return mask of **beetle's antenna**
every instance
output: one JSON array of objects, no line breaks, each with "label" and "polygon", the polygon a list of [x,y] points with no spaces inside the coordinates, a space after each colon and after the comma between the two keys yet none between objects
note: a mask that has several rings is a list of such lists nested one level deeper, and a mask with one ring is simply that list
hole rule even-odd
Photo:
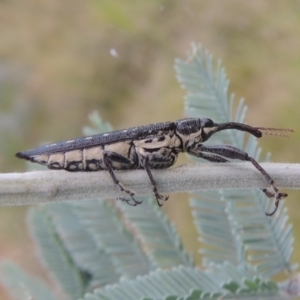
[{"label": "beetle's antenna", "polygon": [[255,128],[263,132],[263,134],[268,135],[276,136],[281,137],[288,138],[290,137],[286,134],[282,134],[281,132],[292,132],[290,133],[296,132],[292,129],[287,129],[273,128],[257,127]]}]

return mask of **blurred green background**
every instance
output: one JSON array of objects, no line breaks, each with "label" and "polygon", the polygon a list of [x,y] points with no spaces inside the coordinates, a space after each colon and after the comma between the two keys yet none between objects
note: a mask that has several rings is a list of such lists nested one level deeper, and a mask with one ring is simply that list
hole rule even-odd
[{"label": "blurred green background", "polygon": [[[185,58],[192,41],[199,42],[214,55],[215,60],[221,58],[231,82],[230,89],[239,98],[244,96],[249,107],[247,123],[256,126],[291,128],[297,131],[288,139],[267,137],[260,142],[265,154],[271,150],[273,162],[299,162],[299,106],[300,86],[299,82],[300,68],[300,1],[246,1],[232,0],[222,1],[172,0],[132,1],[114,0],[90,1],[30,0],[25,1],[13,0],[0,2],[0,172],[18,172],[26,170],[24,162],[13,157],[17,151],[35,147],[43,142],[50,142],[82,136],[82,127],[88,123],[87,115],[97,109],[102,117],[117,129],[161,121],[174,120],[183,117],[183,92],[176,80],[173,66],[175,57]],[[37,261],[26,227],[26,207],[0,208],[0,259],[10,259],[18,263],[28,271],[44,278],[45,274]],[[199,247],[192,221],[186,195],[172,195],[170,200],[164,205],[164,209],[176,224],[187,248],[196,255]],[[288,191],[287,205],[294,228],[296,242],[294,260],[300,262],[300,243],[299,192]],[[1,289],[0,299],[9,299]]]}]

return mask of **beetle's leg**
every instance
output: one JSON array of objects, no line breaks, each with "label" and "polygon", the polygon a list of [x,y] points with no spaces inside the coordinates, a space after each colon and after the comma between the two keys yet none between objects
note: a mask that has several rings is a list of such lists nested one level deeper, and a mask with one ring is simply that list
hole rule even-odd
[{"label": "beetle's leg", "polygon": [[122,198],[117,198],[125,202],[130,205],[135,206],[142,203],[142,201],[139,201],[135,200],[133,196],[136,194],[133,191],[126,189],[123,185],[116,177],[113,169],[111,163],[111,161],[118,161],[123,163],[130,162],[130,160],[123,156],[115,152],[104,151],[103,154],[103,161],[110,175],[114,182],[120,189],[122,191],[130,195],[131,199],[132,199],[134,204],[130,203],[130,199]]},{"label": "beetle's leg", "polygon": [[169,197],[170,196],[164,196],[158,193],[157,186],[152,174],[149,162],[151,162],[151,164],[156,164],[154,163],[160,164],[164,164],[168,167],[173,164],[174,158],[172,157],[165,156],[158,154],[150,154],[152,155],[145,156],[143,162],[144,169],[145,169],[147,173],[153,187],[153,191],[155,195],[157,202],[157,204],[161,207],[162,205],[159,200],[167,201]]},{"label": "beetle's leg", "polygon": [[[200,157],[211,162],[222,163],[229,162],[231,161],[227,159],[219,156],[207,153],[200,153],[202,152],[198,153],[198,157]],[[264,188],[261,188],[262,192],[264,192],[267,197],[272,198],[276,195],[275,194]],[[275,206],[276,208],[278,205],[278,201],[276,201]]]},{"label": "beetle's leg", "polygon": [[287,193],[279,193],[278,188],[275,186],[274,181],[271,177],[261,166],[256,160],[251,157],[245,152],[235,147],[227,145],[205,146],[201,144],[198,147],[199,152],[203,152],[215,154],[228,158],[233,159],[238,159],[244,161],[250,161],[254,166],[266,179],[268,183],[272,188],[273,192],[271,192],[266,189],[260,189],[269,197],[274,197],[276,201],[275,204],[275,209],[269,213],[265,213],[266,215],[271,216],[275,213],[279,205],[279,201],[287,197]]},{"label": "beetle's leg", "polygon": [[196,156],[202,158],[211,162],[220,163],[231,162],[228,159],[221,157],[220,156],[208,153],[199,152]]},{"label": "beetle's leg", "polygon": [[[142,201],[138,201],[133,197],[131,195],[131,199],[129,199],[121,197],[118,197],[115,199],[120,200],[126,203],[131,206],[136,206],[142,203]],[[132,200],[135,202],[131,203],[131,201]]]}]

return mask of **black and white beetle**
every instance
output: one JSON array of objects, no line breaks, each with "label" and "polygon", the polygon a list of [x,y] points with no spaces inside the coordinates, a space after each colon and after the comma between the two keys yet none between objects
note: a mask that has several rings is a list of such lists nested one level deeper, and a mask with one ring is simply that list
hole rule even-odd
[{"label": "black and white beetle", "polygon": [[211,162],[224,163],[230,161],[227,159],[236,159],[244,161],[250,161],[254,166],[264,177],[272,190],[260,189],[270,198],[275,198],[275,209],[266,215],[271,216],[276,212],[280,200],[288,195],[279,192],[269,174],[251,157],[245,152],[237,148],[227,145],[204,146],[202,143],[209,139],[212,134],[227,129],[235,129],[247,132],[258,138],[262,136],[261,130],[270,130],[266,128],[252,127],[241,123],[231,122],[218,124],[207,118],[187,118],[172,122],[159,123],[143,126],[130,128],[122,130],[64,141],[43,146],[30,150],[17,153],[16,156],[34,162],[45,165],[50,169],[63,169],[71,172],[107,170],[114,182],[121,190],[129,195],[131,199],[121,199],[134,206],[141,203],[133,198],[134,192],[125,188],[116,177],[114,170],[145,169],[151,182],[158,205],[161,206],[160,200],[165,201],[169,198],[158,193],[156,184],[150,169],[161,169],[170,167],[174,164],[180,152],[186,152],[191,155],[203,158]]}]

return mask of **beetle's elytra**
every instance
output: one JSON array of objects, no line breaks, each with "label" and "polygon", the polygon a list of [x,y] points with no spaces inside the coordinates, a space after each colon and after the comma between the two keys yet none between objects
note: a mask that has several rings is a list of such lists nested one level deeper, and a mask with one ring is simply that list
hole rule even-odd
[{"label": "beetle's elytra", "polygon": [[134,199],[134,192],[127,189],[117,180],[114,170],[145,169],[153,186],[153,190],[159,206],[161,206],[160,200],[165,201],[168,197],[158,193],[156,184],[150,169],[161,169],[170,167],[174,164],[180,152],[186,152],[191,155],[203,158],[212,162],[228,162],[230,158],[245,161],[250,161],[254,166],[265,178],[271,189],[261,189],[267,196],[275,199],[275,210],[265,215],[272,216],[276,211],[280,200],[286,197],[286,193],[280,193],[269,174],[251,157],[245,152],[237,148],[227,145],[204,146],[202,143],[209,139],[212,134],[227,129],[234,129],[247,132],[258,138],[262,136],[262,130],[269,130],[265,128],[252,127],[241,123],[231,122],[218,124],[207,118],[187,118],[172,122],[158,123],[149,125],[130,128],[122,130],[64,141],[42,146],[31,150],[17,153],[16,156],[34,162],[45,165],[50,169],[63,169],[71,172],[107,170],[114,182],[119,188],[130,196],[133,203],[128,199],[121,199],[134,206],[141,203]]}]

